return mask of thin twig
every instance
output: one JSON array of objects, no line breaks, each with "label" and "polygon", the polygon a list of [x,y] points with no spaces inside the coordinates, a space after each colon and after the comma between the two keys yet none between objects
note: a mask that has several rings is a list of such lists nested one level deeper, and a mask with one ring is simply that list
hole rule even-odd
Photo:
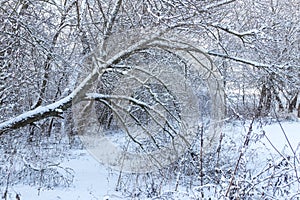
[{"label": "thin twig", "polygon": [[246,148],[249,144],[251,134],[253,130],[252,128],[253,126],[254,120],[255,122],[255,116],[252,120],[248,129],[248,132],[245,138],[245,139],[242,149],[241,148],[240,152],[237,162],[235,166],[235,168],[232,174],[230,182],[227,190],[225,194],[225,195],[227,198],[230,192],[231,188],[231,187],[233,183],[235,176],[239,167],[239,165],[246,149]]}]

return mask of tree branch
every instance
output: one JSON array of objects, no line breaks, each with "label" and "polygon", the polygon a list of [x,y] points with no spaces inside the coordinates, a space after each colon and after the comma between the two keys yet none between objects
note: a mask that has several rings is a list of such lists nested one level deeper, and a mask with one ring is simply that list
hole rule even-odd
[{"label": "tree branch", "polygon": [[89,74],[71,94],[64,98],[54,103],[44,106],[36,108],[33,110],[26,112],[1,123],[0,124],[0,135],[7,131],[20,128],[25,126],[29,124],[46,118],[52,116],[59,116],[65,110],[72,106],[72,104],[77,102],[83,100],[85,96],[85,92],[90,88],[92,83],[107,70],[111,69],[111,65],[118,63],[120,59],[123,59],[152,42],[163,34],[179,26],[173,26],[158,32],[151,32],[152,34],[149,33],[149,36],[142,39],[134,44],[130,46],[126,49],[118,53],[110,59],[104,64],[102,60],[98,60],[93,54],[92,60],[93,58],[94,67],[93,71]]},{"label": "tree branch", "polygon": [[220,53],[211,51],[208,51],[207,54],[214,56],[215,56],[219,57],[224,58],[238,62],[246,64],[251,65],[258,68],[270,68],[271,66],[272,65],[263,64],[265,63],[260,63],[253,61],[245,59],[238,57],[232,56],[225,54]]},{"label": "tree branch", "polygon": [[251,36],[255,36],[259,31],[260,30],[254,29],[242,32],[239,32],[231,29],[227,27],[224,27],[218,24],[211,24],[210,26],[214,27],[215,28],[220,29],[228,33],[236,36],[242,39],[244,38],[242,37]]}]

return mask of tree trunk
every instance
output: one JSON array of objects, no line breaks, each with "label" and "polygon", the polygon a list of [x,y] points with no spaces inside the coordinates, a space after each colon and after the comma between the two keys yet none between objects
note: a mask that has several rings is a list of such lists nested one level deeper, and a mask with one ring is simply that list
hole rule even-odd
[{"label": "tree trunk", "polygon": [[294,108],[295,109],[297,105],[298,95],[298,93],[296,93],[294,97],[293,97],[289,103],[288,108],[288,112],[291,112],[289,113],[293,112]]},{"label": "tree trunk", "polygon": [[264,83],[261,90],[261,94],[259,102],[258,109],[256,115],[256,117],[262,116],[266,116],[270,111],[271,108],[272,94],[269,88],[268,89]]}]

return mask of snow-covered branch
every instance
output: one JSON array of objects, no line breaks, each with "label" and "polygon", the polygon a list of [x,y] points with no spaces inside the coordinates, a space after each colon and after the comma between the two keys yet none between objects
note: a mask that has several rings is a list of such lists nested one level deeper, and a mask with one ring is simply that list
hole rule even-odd
[{"label": "snow-covered branch", "polygon": [[209,5],[205,6],[204,10],[208,10],[214,8],[220,7],[225,5],[228,4],[235,2],[237,0],[222,0],[220,1],[216,1],[216,2]]},{"label": "snow-covered branch", "polygon": [[16,129],[22,127],[26,125],[45,118],[53,116],[59,117],[63,110],[65,110],[69,107],[70,107],[72,103],[72,99],[71,96],[68,96],[52,104],[45,106],[39,107],[33,110],[24,113],[18,116],[6,121],[1,123],[0,126],[0,135],[7,131],[12,129]]},{"label": "snow-covered branch", "polygon": [[174,26],[165,29],[161,31],[154,32],[150,32],[148,36],[140,40],[126,49],[121,51],[114,56],[105,63],[103,63],[103,60],[97,60],[96,55],[93,55],[94,69],[79,85],[71,94],[64,98],[54,103],[44,106],[37,107],[33,110],[26,112],[1,123],[0,124],[0,135],[7,131],[19,128],[40,120],[53,116],[59,117],[62,112],[72,106],[72,104],[82,100],[85,96],[85,92],[90,88],[92,82],[102,75],[105,71],[110,69],[112,65],[117,63],[121,59],[126,57],[142,48],[145,48],[147,44],[152,42],[159,37],[165,33],[178,26]]},{"label": "snow-covered branch", "polygon": [[270,68],[271,66],[266,64],[257,62],[250,60],[248,60],[243,58],[232,56],[225,54],[220,53],[212,51],[208,51],[207,54],[214,56],[215,56],[219,57],[224,58],[238,62],[246,64],[251,65],[258,68]]},{"label": "snow-covered branch", "polygon": [[113,6],[113,10],[109,19],[105,32],[106,37],[111,34],[112,29],[115,22],[115,20],[116,18],[122,3],[122,0],[117,0],[115,3],[114,8]]},{"label": "snow-covered branch", "polygon": [[146,108],[150,108],[150,106],[142,101],[136,99],[128,96],[120,95],[111,95],[95,93],[87,93],[85,98],[83,99],[86,100],[92,100],[109,99],[121,99],[126,100],[128,101],[136,104]]},{"label": "snow-covered branch", "polygon": [[254,29],[253,29],[246,31],[241,32],[234,30],[230,29],[229,27],[225,27],[218,24],[211,24],[211,26],[215,28],[220,29],[228,33],[236,36],[242,39],[243,37],[248,36],[255,36],[259,31],[260,30]]}]

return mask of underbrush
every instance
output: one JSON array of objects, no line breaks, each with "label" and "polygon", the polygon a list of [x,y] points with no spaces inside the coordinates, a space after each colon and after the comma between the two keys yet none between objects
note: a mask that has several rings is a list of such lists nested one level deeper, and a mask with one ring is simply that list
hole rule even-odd
[{"label": "underbrush", "polygon": [[[122,194],[122,199],[252,199],[300,199],[299,158],[300,154],[299,137],[297,133],[299,125],[297,120],[281,122],[277,119],[265,119],[258,121],[227,120],[224,125],[217,144],[208,150],[201,148],[201,132],[199,132],[191,148],[174,163],[158,171],[147,173],[130,173],[110,171],[110,175],[106,179],[111,181],[115,190]],[[74,187],[74,179],[76,175],[71,168],[62,167],[61,162],[72,155],[72,149],[67,148],[67,141],[62,138],[60,143],[53,143],[54,139],[48,138],[48,143],[40,141],[31,141],[32,147],[25,146],[16,150],[16,146],[29,145],[25,142],[13,143],[9,140],[2,140],[2,146],[7,147],[1,149],[1,191],[3,199],[14,199],[18,191],[13,191],[14,185],[25,185],[34,186],[39,190],[44,188],[54,190],[59,187],[61,188]],[[115,199],[112,192],[111,199]],[[102,199],[102,197],[95,197],[95,199]]]},{"label": "underbrush", "polygon": [[[299,146],[296,141],[289,145],[290,141],[296,139],[292,137],[296,132],[290,135],[291,137],[282,142],[284,148],[278,147],[272,143],[272,137],[277,137],[279,134],[284,136],[284,128],[272,133],[267,133],[266,126],[270,127],[279,126],[279,122],[274,122],[267,119],[259,122],[249,121],[240,121],[234,120],[225,124],[218,145],[214,147],[211,151],[201,154],[201,146],[196,142],[192,148],[177,162],[168,167],[155,173],[145,174],[120,174],[120,178],[118,183],[118,187],[128,199],[237,199],[300,199],[300,181],[299,177],[300,169],[299,157],[300,153]],[[287,123],[298,124],[294,122],[284,122]],[[195,141],[200,141],[199,137]]]}]

